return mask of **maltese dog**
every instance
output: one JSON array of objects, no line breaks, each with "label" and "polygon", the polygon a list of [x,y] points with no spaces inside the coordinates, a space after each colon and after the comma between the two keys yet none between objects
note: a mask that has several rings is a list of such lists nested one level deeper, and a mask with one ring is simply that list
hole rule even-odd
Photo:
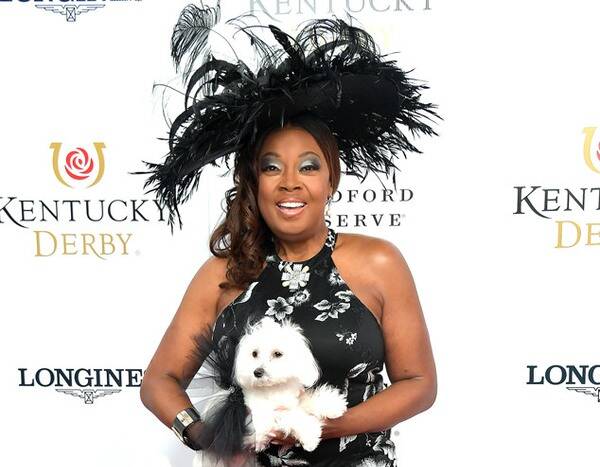
[{"label": "maltese dog", "polygon": [[269,441],[269,432],[276,430],[282,431],[285,436],[294,436],[305,451],[313,451],[320,442],[323,418],[338,418],[346,411],[347,402],[344,396],[333,386],[325,384],[312,388],[317,382],[321,375],[320,369],[312,353],[309,342],[303,334],[300,326],[286,319],[279,324],[269,317],[265,317],[255,324],[248,327],[237,348],[234,371],[234,379],[243,391],[245,403],[250,411],[254,433],[246,439],[246,445],[253,446],[256,452],[265,449]]},{"label": "maltese dog", "polygon": [[270,317],[264,317],[257,321],[247,323],[241,337],[224,336],[218,346],[206,338],[196,338],[197,350],[201,355],[211,355],[205,360],[212,368],[212,377],[223,390],[210,397],[211,401],[200,412],[206,428],[204,441],[209,448],[199,452],[194,465],[201,465],[201,459],[212,459],[210,466],[218,459],[230,458],[237,453],[252,451],[259,452],[265,449],[271,440],[271,431],[280,431],[286,436],[292,436],[298,440],[297,444],[307,451],[314,451],[321,441],[323,419],[341,417],[347,409],[347,399],[335,386],[327,384],[316,385],[321,375],[321,370],[312,353],[308,339],[304,336],[301,327],[287,319],[277,322]]}]

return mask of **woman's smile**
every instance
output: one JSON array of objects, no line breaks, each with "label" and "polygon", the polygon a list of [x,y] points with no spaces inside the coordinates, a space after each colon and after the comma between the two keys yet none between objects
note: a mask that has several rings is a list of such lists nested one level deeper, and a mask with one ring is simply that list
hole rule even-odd
[{"label": "woman's smile", "polygon": [[275,203],[278,209],[284,218],[294,218],[303,212],[308,203],[297,199],[286,199]]}]

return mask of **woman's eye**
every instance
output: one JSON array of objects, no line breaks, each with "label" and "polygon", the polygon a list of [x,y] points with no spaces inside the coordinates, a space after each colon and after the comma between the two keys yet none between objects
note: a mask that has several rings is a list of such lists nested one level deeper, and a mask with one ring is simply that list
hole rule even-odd
[{"label": "woman's eye", "polygon": [[[269,172],[278,171],[279,167],[277,165],[271,164],[267,164],[269,165],[264,165],[261,169],[262,172]],[[299,168],[300,172],[307,171],[314,171],[319,169],[319,166],[314,164],[308,164],[310,165],[305,165]]]}]

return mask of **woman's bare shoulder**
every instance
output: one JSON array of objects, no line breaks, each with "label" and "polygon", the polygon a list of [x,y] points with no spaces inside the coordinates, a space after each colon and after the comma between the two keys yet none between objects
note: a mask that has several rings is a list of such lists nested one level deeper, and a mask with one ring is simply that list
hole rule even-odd
[{"label": "woman's bare shoulder", "polygon": [[228,281],[226,277],[228,262],[228,258],[221,258],[213,255],[205,263],[207,270],[210,271],[213,280],[216,280],[217,289],[216,289],[215,306],[215,318],[218,317],[225,307],[233,301],[243,290],[237,287],[219,288],[218,284]]},{"label": "woman's bare shoulder", "polygon": [[364,260],[368,261],[370,265],[382,265],[387,262],[398,260],[402,255],[398,247],[392,242],[382,238],[364,234],[354,233],[338,233],[338,239],[336,247],[347,257],[356,259],[361,258],[361,262]]}]

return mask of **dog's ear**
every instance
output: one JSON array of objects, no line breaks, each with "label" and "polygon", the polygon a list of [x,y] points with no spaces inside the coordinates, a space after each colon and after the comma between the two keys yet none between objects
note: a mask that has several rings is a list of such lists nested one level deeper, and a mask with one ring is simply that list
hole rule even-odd
[{"label": "dog's ear", "polygon": [[321,375],[321,371],[319,366],[315,359],[310,346],[310,341],[304,336],[302,327],[288,318],[284,318],[280,324],[281,328],[281,332],[284,337],[285,341],[294,346],[294,359],[295,373],[302,385],[306,387],[311,387],[318,381]]},{"label": "dog's ear", "polygon": [[303,335],[299,335],[299,340],[300,344],[297,349],[298,353],[297,374],[301,384],[308,388],[313,386],[319,379],[321,375],[321,371],[319,366],[315,359],[310,347],[310,343]]},{"label": "dog's ear", "polygon": [[252,334],[257,328],[261,326],[261,324],[263,317],[257,314],[252,314],[247,317],[247,318],[244,325],[242,334]]}]

